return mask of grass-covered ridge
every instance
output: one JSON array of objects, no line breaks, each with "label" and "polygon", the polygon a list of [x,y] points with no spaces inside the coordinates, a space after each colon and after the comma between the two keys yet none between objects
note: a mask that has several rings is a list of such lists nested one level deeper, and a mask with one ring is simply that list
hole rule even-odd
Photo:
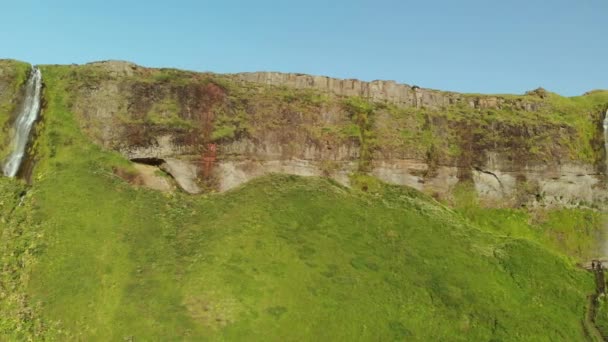
[{"label": "grass-covered ridge", "polygon": [[55,73],[45,72],[47,105],[35,147],[38,162],[31,188],[12,180],[1,181],[0,252],[4,265],[0,279],[0,339],[123,340],[202,340],[543,340],[584,341],[583,320],[587,295],[593,291],[593,278],[566,258],[530,240],[489,231],[483,222],[475,222],[415,191],[362,179],[368,191],[345,188],[325,179],[271,175],[224,194],[200,196],[158,192],[135,188],[113,174],[114,168],[129,168],[129,163],[116,154],[102,150],[83,135],[67,105],[64,85]]}]

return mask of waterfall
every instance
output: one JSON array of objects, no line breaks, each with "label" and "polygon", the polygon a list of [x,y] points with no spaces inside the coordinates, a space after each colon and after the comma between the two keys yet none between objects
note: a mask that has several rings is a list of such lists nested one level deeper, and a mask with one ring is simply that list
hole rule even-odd
[{"label": "waterfall", "polygon": [[603,122],[604,144],[605,146],[606,161],[607,167],[608,169],[608,110],[607,108]]},{"label": "waterfall", "polygon": [[[608,110],[607,108],[603,122],[604,145],[605,147],[605,157],[606,169],[605,173],[608,174]],[[602,232],[602,236],[601,238],[602,242],[602,246],[601,257],[605,259],[608,257],[608,222],[604,222],[604,229]],[[608,182],[608,176],[605,176],[606,181]]]},{"label": "waterfall", "polygon": [[13,125],[13,139],[11,143],[12,151],[5,161],[3,168],[4,176],[14,177],[18,172],[26,152],[26,149],[32,127],[37,118],[40,111],[41,103],[40,99],[41,95],[42,81],[42,76],[40,70],[35,66],[31,72],[26,84],[25,95],[22,107]]},{"label": "waterfall", "polygon": [[606,109],[606,113],[604,116],[604,150],[606,154],[606,165],[608,168],[608,109]]}]

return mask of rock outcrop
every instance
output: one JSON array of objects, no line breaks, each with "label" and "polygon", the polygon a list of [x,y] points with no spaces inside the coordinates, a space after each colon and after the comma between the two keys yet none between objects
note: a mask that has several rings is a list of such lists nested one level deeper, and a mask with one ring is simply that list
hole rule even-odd
[{"label": "rock outcrop", "polygon": [[390,183],[406,185],[448,200],[458,184],[469,184],[487,205],[511,206],[530,205],[596,205],[606,198],[603,137],[601,123],[608,101],[608,92],[595,92],[574,101],[540,89],[521,96],[472,95],[426,89],[387,81],[366,82],[297,74],[249,73],[226,75],[187,72],[171,69],[148,69],[124,62],[109,61],[79,66],[45,66],[62,75],[70,105],[83,131],[104,148],[116,150],[131,160],[154,158],[165,161],[162,167],[185,190],[192,193],[229,190],[251,179],[271,172],[330,177],[348,186],[352,173],[366,173]]},{"label": "rock outcrop", "polygon": [[[498,108],[510,102],[506,99],[498,96],[467,96],[458,93],[442,91],[401,84],[394,81],[377,80],[370,82],[361,81],[356,79],[337,79],[324,76],[315,76],[303,74],[269,72],[235,73],[234,78],[242,81],[277,86],[285,86],[303,89],[312,89],[329,92],[342,96],[357,96],[367,98],[373,101],[385,101],[405,106],[415,107],[442,108],[459,103],[464,103],[471,108],[479,109]],[[531,99],[517,99],[514,103],[519,110],[533,111],[538,109],[539,102]]]}]

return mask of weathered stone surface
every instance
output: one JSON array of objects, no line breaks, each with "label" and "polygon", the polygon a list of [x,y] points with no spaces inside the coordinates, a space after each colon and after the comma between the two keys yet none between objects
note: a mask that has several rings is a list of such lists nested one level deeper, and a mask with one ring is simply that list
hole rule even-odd
[{"label": "weathered stone surface", "polygon": [[[505,108],[503,115],[512,113],[535,117],[521,111],[537,111],[545,105],[540,91],[524,97],[510,96],[471,95],[425,89],[389,81],[364,82],[298,74],[260,73],[221,75],[186,73],[173,70],[167,73],[122,62],[109,61],[87,65],[85,70],[74,67],[70,92],[72,112],[76,115],[83,130],[98,144],[120,152],[128,159],[161,159],[166,161],[162,168],[173,176],[180,187],[191,194],[206,190],[227,191],[255,177],[271,173],[285,173],[306,176],[326,176],[348,186],[350,173],[361,172],[361,158],[369,158],[365,171],[389,183],[404,185],[447,199],[459,182],[472,182],[481,200],[497,206],[544,205],[569,206],[601,201],[605,196],[603,176],[595,165],[570,159],[566,144],[554,144],[550,138],[532,147],[543,152],[541,157],[531,154],[529,140],[539,137],[576,136],[577,132],[571,127],[554,124],[548,120],[532,121],[534,125],[523,125],[506,120],[493,121],[490,109]],[[396,103],[400,109],[392,112],[388,106],[375,108],[369,131],[375,144],[366,152],[361,141],[361,127],[345,107],[342,96],[359,96],[376,101]],[[441,115],[447,105],[452,111],[450,115]],[[301,91],[281,87],[316,90]],[[447,153],[454,146],[457,153]]]},{"label": "weathered stone surface", "polygon": [[101,61],[89,63],[88,65],[98,66],[107,72],[112,76],[133,76],[134,72],[139,67],[135,64],[127,61],[113,60],[108,60],[106,61]]},{"label": "weathered stone surface", "polygon": [[496,170],[494,172],[485,170],[473,170],[473,180],[475,188],[479,196],[486,199],[499,201],[502,200],[507,200],[512,198],[516,190],[516,180],[513,175]]},{"label": "weathered stone surface", "polygon": [[357,166],[355,162],[346,162],[342,163],[334,170],[329,170],[325,169],[322,162],[316,161],[294,159],[292,160],[259,160],[223,161],[218,163],[214,171],[219,181],[219,191],[226,191],[234,188],[254,178],[273,173],[280,173],[297,175],[302,176],[326,176],[331,178],[344,185],[349,186],[349,175],[356,170]]},{"label": "weathered stone surface", "polygon": [[155,190],[165,192],[169,192],[174,190],[175,188],[168,178],[156,174],[160,170],[154,166],[135,163],[134,166],[138,173],[138,178],[140,181],[142,186]]},{"label": "weathered stone surface", "polygon": [[[586,205],[604,202],[607,194],[602,184],[602,175],[595,172],[595,168],[591,165],[564,164],[559,166],[541,165],[531,166],[515,170],[510,164],[502,167],[495,162],[501,157],[494,155],[494,163],[489,163],[471,170],[473,183],[478,195],[481,200],[493,205],[508,206],[524,204],[555,206],[569,206]],[[424,175],[428,169],[428,164],[423,161],[411,160],[384,160],[375,162],[371,174],[388,183],[408,186],[425,192],[442,196],[449,195],[459,181],[458,175],[459,171],[457,167],[447,166],[439,166],[432,177]]]},{"label": "weathered stone surface", "polygon": [[196,166],[191,163],[181,160],[177,159],[165,158],[165,163],[160,166],[162,170],[170,174],[176,181],[182,189],[189,193],[194,194],[200,193],[202,191],[197,184],[196,180],[198,176],[198,171]]},{"label": "weathered stone surface", "polygon": [[[330,92],[343,96],[358,96],[377,101],[386,101],[401,105],[413,107],[441,108],[464,100],[472,108],[480,109],[495,108],[500,108],[507,100],[493,96],[467,96],[457,93],[422,88],[398,83],[394,81],[376,80],[371,82],[367,82],[354,79],[339,79],[322,76],[317,76],[302,74],[270,72],[234,73],[235,78],[243,81],[271,85],[286,86],[304,89],[313,89]],[[528,102],[521,100],[516,100],[514,106],[519,109],[529,111],[537,110],[539,105],[537,102]]]},{"label": "weathered stone surface", "polygon": [[146,158],[157,158],[161,159],[183,155],[189,155],[194,153],[196,147],[187,145],[182,145],[174,141],[174,136],[170,134],[165,134],[153,138],[151,142],[147,145],[141,146],[123,146],[119,148],[119,151],[129,159]]},{"label": "weathered stone surface", "polygon": [[307,160],[334,160],[338,161],[351,160],[357,160],[359,157],[359,147],[357,143],[335,145],[330,148],[326,146],[319,146],[315,144],[308,144],[293,146],[278,144],[279,138],[270,133],[264,140],[255,142],[246,138],[240,140],[229,142],[220,146],[222,156],[241,159],[245,158],[257,160],[267,160],[290,159],[288,158]]}]

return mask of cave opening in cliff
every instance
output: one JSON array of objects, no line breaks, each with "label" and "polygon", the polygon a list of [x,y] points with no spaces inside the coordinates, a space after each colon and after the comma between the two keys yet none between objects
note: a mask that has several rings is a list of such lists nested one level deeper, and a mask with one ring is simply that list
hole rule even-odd
[{"label": "cave opening in cliff", "polygon": [[165,160],[161,158],[151,157],[145,157],[141,158],[134,158],[130,159],[131,161],[135,163],[142,164],[159,167],[160,166],[165,163]]},{"label": "cave opening in cliff", "polygon": [[159,171],[163,173],[171,178],[175,180],[175,178],[173,174],[165,167],[167,165],[165,159],[154,157],[141,157],[139,158],[133,158],[129,160],[132,162],[138,164],[140,164],[154,167]]}]

